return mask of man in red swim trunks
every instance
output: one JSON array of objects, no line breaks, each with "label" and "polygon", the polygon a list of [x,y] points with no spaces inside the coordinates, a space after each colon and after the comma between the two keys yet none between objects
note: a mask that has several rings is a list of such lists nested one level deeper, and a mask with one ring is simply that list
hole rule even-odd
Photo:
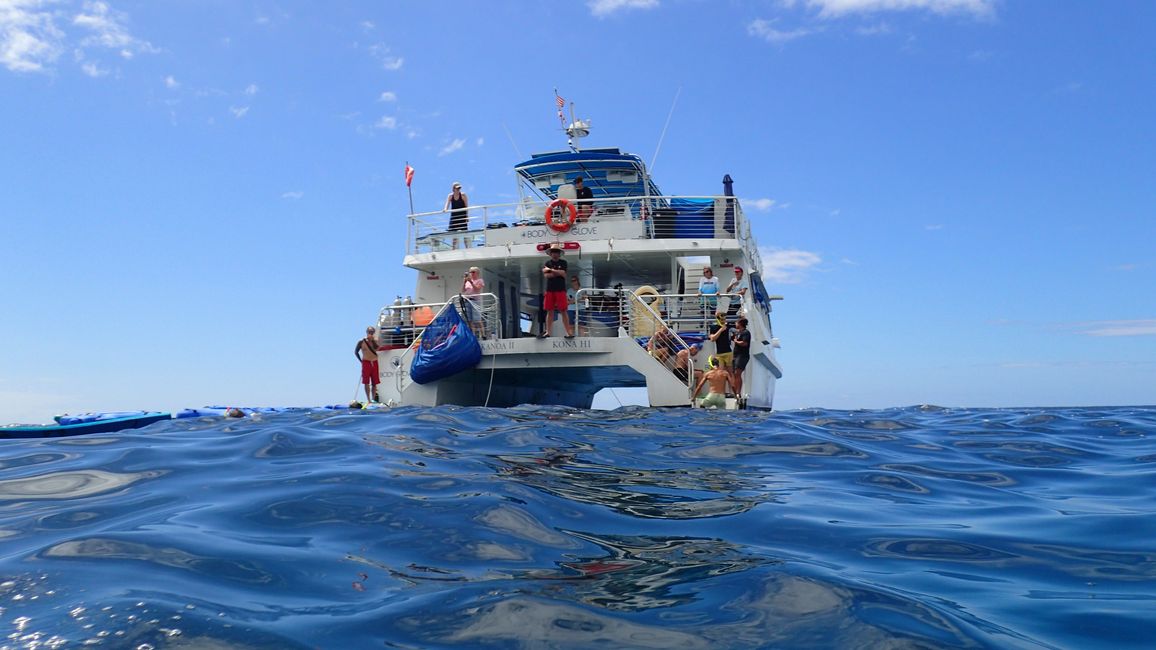
[{"label": "man in red swim trunks", "polygon": [[359,340],[355,348],[355,355],[361,363],[361,381],[365,388],[367,401],[372,402],[379,401],[377,389],[380,377],[375,331],[374,327],[367,327],[365,338]]},{"label": "man in red swim trunks", "polygon": [[547,338],[553,324],[556,311],[561,313],[562,322],[566,332],[565,338],[570,339],[574,338],[574,333],[568,314],[568,300],[566,290],[566,283],[568,266],[565,260],[561,260],[562,246],[556,243],[550,246],[548,250],[549,259],[543,267],[542,271],[546,281],[546,288],[543,305],[546,316],[543,331],[539,334],[539,338]]}]

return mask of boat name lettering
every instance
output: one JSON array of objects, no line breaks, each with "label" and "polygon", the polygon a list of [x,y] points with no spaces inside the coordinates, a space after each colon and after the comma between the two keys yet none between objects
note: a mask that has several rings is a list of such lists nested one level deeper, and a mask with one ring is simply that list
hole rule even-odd
[{"label": "boat name lettering", "polygon": [[593,349],[592,341],[588,339],[574,340],[556,340],[552,341],[552,345],[553,349]]},{"label": "boat name lettering", "polygon": [[[550,232],[543,228],[527,228],[521,232],[522,239],[542,239],[555,236],[557,233]],[[598,236],[598,226],[573,226],[566,234],[578,236]]]},{"label": "boat name lettering", "polygon": [[513,350],[515,347],[514,343],[509,341],[496,341],[490,340],[488,341],[482,341],[481,346],[484,351]]}]

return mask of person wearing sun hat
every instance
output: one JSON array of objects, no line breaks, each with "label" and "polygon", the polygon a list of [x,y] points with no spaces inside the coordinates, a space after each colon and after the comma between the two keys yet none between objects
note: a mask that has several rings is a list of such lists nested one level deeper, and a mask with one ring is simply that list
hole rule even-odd
[{"label": "person wearing sun hat", "polygon": [[546,290],[543,303],[543,308],[546,313],[546,323],[538,338],[547,338],[552,327],[556,312],[561,312],[562,321],[566,332],[565,338],[570,339],[574,338],[573,328],[568,315],[568,300],[566,290],[566,285],[568,265],[561,257],[563,250],[560,244],[554,243],[546,250],[549,257],[542,269],[543,275],[546,279]]}]

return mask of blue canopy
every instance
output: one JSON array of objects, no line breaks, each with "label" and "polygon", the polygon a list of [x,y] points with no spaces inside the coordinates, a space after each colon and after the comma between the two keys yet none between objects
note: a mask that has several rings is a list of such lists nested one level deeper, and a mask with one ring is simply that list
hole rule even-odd
[{"label": "blue canopy", "polygon": [[642,160],[636,155],[623,153],[617,148],[597,148],[578,151],[551,152],[532,155],[531,159],[516,165],[514,169],[525,182],[547,197],[556,199],[559,186],[569,183],[577,176],[583,176],[585,186],[591,188],[594,199],[603,198],[661,196],[661,192],[649,178]]}]

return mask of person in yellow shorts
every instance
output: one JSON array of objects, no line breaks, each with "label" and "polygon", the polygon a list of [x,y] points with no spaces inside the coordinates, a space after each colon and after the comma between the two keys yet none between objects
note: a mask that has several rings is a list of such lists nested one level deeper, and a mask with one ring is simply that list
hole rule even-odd
[{"label": "person in yellow shorts", "polygon": [[716,311],[716,321],[710,325],[708,333],[708,338],[715,343],[716,351],[715,357],[721,367],[728,368],[732,365],[732,351],[731,340],[732,330],[727,320],[725,311]]}]

